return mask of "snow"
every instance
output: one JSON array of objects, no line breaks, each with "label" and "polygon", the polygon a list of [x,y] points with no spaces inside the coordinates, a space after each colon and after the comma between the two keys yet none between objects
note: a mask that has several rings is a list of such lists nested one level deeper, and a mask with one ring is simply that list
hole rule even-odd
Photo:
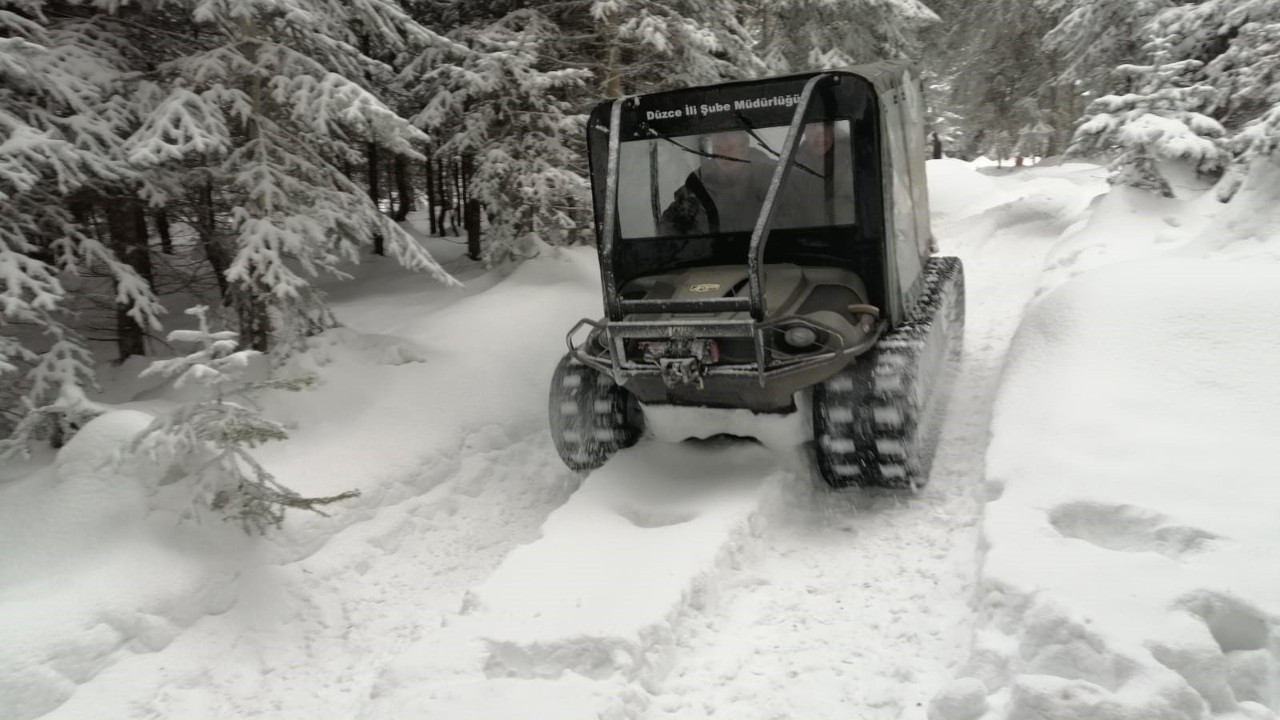
[{"label": "snow", "polygon": [[985,555],[977,597],[982,629],[966,673],[994,688],[1010,688],[1007,706],[995,717],[1028,718],[1045,705],[1067,717],[1093,717],[1105,706],[1109,717],[1193,718],[1204,713],[1261,712],[1247,703],[1276,708],[1280,699],[1280,640],[1270,629],[1280,617],[1280,574],[1274,564],[1257,562],[1280,545],[1280,492],[1269,482],[1274,428],[1280,425],[1280,382],[1268,381],[1280,344],[1272,329],[1280,317],[1280,266],[1158,256],[1107,266],[1082,274],[1043,297],[1021,322],[995,409],[986,481],[989,497],[984,526]]},{"label": "snow", "polygon": [[279,532],[248,539],[233,524],[179,521],[191,491],[167,480],[162,466],[119,464],[115,451],[182,392],[120,375],[105,395],[118,409],[90,423],[58,455],[5,463],[0,475],[0,719],[185,717],[438,718],[838,718],[922,720],[1274,718],[1280,702],[1280,545],[1280,489],[1273,482],[1271,441],[1279,424],[1280,282],[1274,168],[1260,167],[1228,206],[1207,195],[1160,198],[1106,185],[1104,168],[1076,163],[1012,170],[945,160],[929,163],[934,229],[944,250],[965,260],[968,304],[965,357],[952,395],[931,483],[917,495],[828,492],[806,463],[807,409],[790,416],[645,407],[650,433],[601,469],[582,478],[561,467],[546,431],[546,387],[574,320],[599,314],[597,263],[589,248],[548,249],[518,267],[482,272],[449,240],[429,240],[431,253],[464,287],[441,286],[379,261],[359,267],[355,281],[326,287],[343,327],[318,336],[286,372],[319,374],[316,389],[263,396],[264,411],[292,437],[254,451],[280,482],[310,496],[361,489],[325,517],[292,512]]}]

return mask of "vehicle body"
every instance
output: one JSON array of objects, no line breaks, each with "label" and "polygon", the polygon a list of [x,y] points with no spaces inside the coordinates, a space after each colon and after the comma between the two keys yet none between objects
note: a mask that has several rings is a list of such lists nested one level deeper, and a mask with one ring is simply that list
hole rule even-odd
[{"label": "vehicle body", "polygon": [[920,485],[927,477],[947,367],[958,357],[963,317],[963,274],[958,259],[933,257],[924,160],[923,100],[918,75],[905,63],[885,62],[851,68],[671,91],[604,102],[591,115],[587,128],[605,311],[603,320],[582,319],[568,334],[569,352],[554,376],[550,404],[553,439],[569,467],[590,470],[639,438],[643,416],[637,403],[743,408],[758,412],[794,412],[797,393],[812,391],[816,455],[823,476],[831,485]]}]

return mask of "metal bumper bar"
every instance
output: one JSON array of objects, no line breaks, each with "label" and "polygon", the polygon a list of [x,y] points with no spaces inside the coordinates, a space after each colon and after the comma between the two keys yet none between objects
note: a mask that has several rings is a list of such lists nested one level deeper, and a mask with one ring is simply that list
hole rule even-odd
[{"label": "metal bumper bar", "polygon": [[[570,352],[577,360],[611,377],[621,386],[634,376],[658,376],[662,370],[654,365],[631,362],[627,359],[625,341],[631,339],[670,339],[732,337],[752,337],[757,362],[744,364],[716,364],[705,367],[705,377],[755,375],[762,387],[770,380],[822,365],[842,356],[852,357],[864,353],[874,345],[887,327],[887,321],[880,320],[862,341],[847,347],[842,336],[831,327],[806,318],[791,316],[765,322],[757,322],[751,319],[724,320],[679,319],[663,321],[619,321],[580,319],[566,335],[566,343]],[[825,346],[813,353],[780,359],[769,357],[765,334],[778,331],[781,326],[793,327],[798,325],[808,327],[835,341],[835,347]],[[575,345],[574,338],[585,325],[594,329],[582,345]]]}]

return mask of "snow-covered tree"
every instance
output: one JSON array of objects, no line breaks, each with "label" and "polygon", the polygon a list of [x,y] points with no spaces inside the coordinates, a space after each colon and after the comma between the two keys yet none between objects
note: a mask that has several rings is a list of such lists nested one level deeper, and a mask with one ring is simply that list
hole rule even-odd
[{"label": "snow-covered tree", "polygon": [[489,263],[528,254],[536,238],[555,245],[573,241],[589,229],[586,175],[582,154],[584,120],[569,98],[579,97],[592,76],[586,69],[544,69],[549,44],[557,42],[558,28],[538,12],[516,11],[480,28],[455,34],[466,44],[431,50],[406,67],[401,76],[406,87],[426,102],[413,121],[443,141],[437,146],[442,154],[475,157],[476,167],[469,194],[483,204],[492,218],[485,255]]},{"label": "snow-covered tree", "polygon": [[256,0],[252,2],[175,1],[202,32],[203,44],[157,66],[156,75],[166,91],[126,146],[129,163],[142,168],[170,167],[200,157],[232,207],[228,223],[233,253],[226,271],[244,340],[254,348],[267,349],[273,337],[304,334],[327,324],[322,303],[310,280],[321,271],[341,275],[341,264],[359,260],[361,248],[383,237],[390,254],[403,264],[449,283],[451,279],[415,240],[374,206],[363,189],[340,172],[340,160],[358,161],[360,142],[373,141],[397,154],[421,158],[414,145],[428,139],[363,85],[368,78],[387,74],[387,68],[360,51],[360,37],[374,34],[385,47],[404,51],[414,43],[444,42],[416,23],[391,0]]},{"label": "snow-covered tree", "polygon": [[593,103],[608,97],[747,77],[764,71],[764,65],[754,57],[750,32],[738,19],[742,14],[739,0],[580,0],[572,2],[481,2],[427,7],[419,17],[432,26],[453,23],[449,36],[457,45],[431,47],[401,73],[402,84],[424,107],[413,119],[437,139],[440,153],[475,160],[469,195],[483,204],[490,221],[484,254],[489,262],[528,254],[535,237],[555,245],[590,238],[590,216],[584,134],[585,114]]},{"label": "snow-covered tree", "polygon": [[92,384],[93,370],[84,342],[68,319],[68,279],[90,269],[109,277],[120,313],[142,328],[156,328],[161,308],[137,270],[77,223],[70,209],[72,196],[135,183],[136,175],[117,151],[131,120],[129,104],[119,95],[128,74],[125,44],[89,12],[61,12],[55,21],[46,16],[44,0],[0,3],[0,333],[0,384],[22,406],[15,435],[0,446],[0,452],[23,451],[30,440],[48,437],[56,441],[93,409],[84,401],[84,390]]},{"label": "snow-covered tree", "polygon": [[1165,41],[1178,56],[1194,59],[1204,63],[1203,74],[1206,83],[1215,89],[1214,103],[1215,113],[1231,135],[1231,146],[1237,155],[1234,171],[1220,189],[1220,197],[1229,199],[1256,158],[1276,155],[1280,144],[1280,0],[1208,0],[1197,4],[1177,6],[1166,11],[1152,22],[1151,32]]},{"label": "snow-covered tree", "polygon": [[928,63],[947,80],[947,94],[934,94],[933,105],[955,113],[956,152],[963,157],[1024,150],[1028,154],[1054,154],[1060,151],[1079,112],[1071,98],[1078,91],[1059,82],[1059,59],[1045,48],[1043,37],[1057,23],[1057,17],[1039,3],[1019,0],[975,0],[971,2],[945,2],[937,4],[943,21],[928,31]]},{"label": "snow-covered tree", "polygon": [[244,377],[251,358],[260,353],[252,350],[239,350],[236,332],[211,330],[204,305],[186,311],[198,319],[199,330],[179,330],[169,333],[169,341],[195,344],[198,348],[186,356],[153,362],[142,374],[174,378],[178,388],[193,384],[203,389],[197,398],[155,418],[124,450],[128,456],[144,455],[170,465],[170,481],[191,484],[193,503],[213,509],[242,524],[246,532],[263,532],[282,523],[287,508],[304,509],[323,514],[317,507],[360,495],[355,490],[328,497],[305,497],[278,482],[248,451],[266,442],[287,439],[284,426],[263,416],[249,394],[265,389],[301,390],[309,384],[310,379],[250,382]]},{"label": "snow-covered tree", "polygon": [[1060,82],[1076,83],[1100,93],[1114,89],[1108,84],[1115,79],[1112,70],[1121,64],[1139,61],[1143,56],[1143,49],[1150,37],[1145,31],[1148,23],[1163,10],[1176,4],[1174,0],[1037,0],[1037,5],[1058,21],[1044,36],[1045,48],[1060,61]]},{"label": "snow-covered tree", "polygon": [[1111,155],[1112,183],[1136,187],[1171,197],[1170,170],[1178,166],[1193,169],[1197,175],[1212,177],[1220,173],[1229,157],[1221,124],[1202,112],[1211,105],[1216,90],[1200,81],[1201,62],[1196,60],[1169,60],[1168,44],[1160,41],[1152,44],[1153,62],[1148,65],[1125,64],[1117,67],[1117,74],[1132,88],[1127,94],[1102,96],[1089,105],[1087,118],[1078,126],[1071,151],[1079,155]]},{"label": "snow-covered tree", "polygon": [[763,0],[756,3],[753,20],[757,26],[760,39],[758,51],[767,61],[772,72],[799,72],[812,69],[829,68],[883,59],[901,59],[919,56],[920,50],[920,32],[938,21],[938,17],[925,2],[918,0]]},{"label": "snow-covered tree", "polygon": [[1022,157],[1043,157],[1053,152],[1053,139],[1055,135],[1055,128],[1042,118],[1020,128],[1013,149],[1015,156]]},{"label": "snow-covered tree", "polygon": [[565,56],[573,58],[575,65],[592,71],[597,79],[598,96],[610,97],[675,87],[699,85],[757,76],[766,70],[753,46],[755,39],[744,21],[748,12],[742,0],[590,0],[582,4],[586,14],[558,11],[549,15],[574,38],[585,38],[587,42],[561,45]]}]

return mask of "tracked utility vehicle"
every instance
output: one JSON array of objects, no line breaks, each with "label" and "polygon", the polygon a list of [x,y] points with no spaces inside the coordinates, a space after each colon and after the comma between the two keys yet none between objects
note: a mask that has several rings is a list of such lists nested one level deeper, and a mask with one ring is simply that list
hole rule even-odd
[{"label": "tracked utility vehicle", "polygon": [[919,77],[908,64],[884,62],[845,69],[625,97],[596,106],[587,127],[605,315],[601,320],[583,319],[568,332],[569,351],[555,371],[550,392],[550,423],[556,448],[568,467],[594,470],[620,449],[634,444],[643,433],[644,406],[663,404],[747,409],[760,413],[792,412],[811,406],[815,461],[829,485],[918,487],[928,479],[949,366],[959,357],[964,317],[963,272],[958,258],[934,256],[925,177],[923,106]]}]

